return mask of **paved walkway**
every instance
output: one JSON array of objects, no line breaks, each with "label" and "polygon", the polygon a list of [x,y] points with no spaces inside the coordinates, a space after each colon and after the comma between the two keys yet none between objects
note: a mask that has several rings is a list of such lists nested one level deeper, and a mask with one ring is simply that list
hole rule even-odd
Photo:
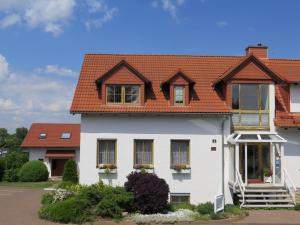
[{"label": "paved walkway", "polygon": [[[41,197],[45,191],[38,189],[15,188],[9,187],[0,187],[0,225],[59,225],[59,223],[54,223],[46,221],[39,219],[37,212],[41,205],[40,202]],[[224,221],[199,222],[176,224],[179,225],[188,225],[186,224],[194,225],[229,224],[233,225],[248,224],[273,224],[271,225],[279,224],[283,225],[284,224],[300,224],[300,212],[295,211],[291,210],[278,210],[268,211],[264,210],[258,211],[251,210],[249,216],[234,222]],[[101,221],[93,223],[95,225],[134,225],[134,223],[129,221],[123,221],[119,223],[116,223],[112,221]]]}]

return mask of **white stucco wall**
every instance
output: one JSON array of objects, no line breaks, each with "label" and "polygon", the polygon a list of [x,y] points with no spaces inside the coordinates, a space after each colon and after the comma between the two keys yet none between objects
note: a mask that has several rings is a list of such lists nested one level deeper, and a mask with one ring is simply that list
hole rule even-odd
[{"label": "white stucco wall", "polygon": [[290,111],[293,112],[300,112],[300,86],[298,85],[291,85],[290,88]]},{"label": "white stucco wall", "polygon": [[284,157],[283,166],[285,167],[291,178],[297,187],[300,188],[300,131],[295,128],[288,128],[290,129],[286,130],[281,129],[277,131],[279,135],[286,139],[288,143],[284,143]]},{"label": "white stucco wall", "polygon": [[[210,117],[187,117],[165,116],[141,117],[88,115],[82,115],[81,120],[81,144],[80,149],[81,153],[80,162],[80,183],[89,184],[101,181],[115,185],[123,185],[126,180],[126,176],[133,170],[133,159],[134,139],[153,139],[154,153],[154,168],[155,172],[159,177],[164,178],[169,185],[171,193],[190,193],[191,203],[196,203],[209,201],[213,201],[214,196],[221,193],[222,189],[222,152],[221,117],[212,116]],[[96,163],[97,139],[117,139],[117,174],[104,175],[99,173]],[[173,139],[186,139],[190,140],[190,156],[191,174],[172,174],[170,167],[170,141]],[[217,151],[211,151],[211,147],[217,147]],[[218,143],[212,143],[212,139],[216,139]],[[228,124],[226,128],[229,133]]]},{"label": "white stucco wall", "polygon": [[[29,160],[36,160],[43,159],[43,161],[47,168],[49,173],[49,177],[51,177],[51,159],[45,157],[47,150],[47,149],[40,148],[40,149],[35,148],[33,149],[27,149],[23,151],[30,153],[29,154]],[[80,152],[78,149],[74,152],[76,152],[75,160],[79,169],[80,159]]]}]

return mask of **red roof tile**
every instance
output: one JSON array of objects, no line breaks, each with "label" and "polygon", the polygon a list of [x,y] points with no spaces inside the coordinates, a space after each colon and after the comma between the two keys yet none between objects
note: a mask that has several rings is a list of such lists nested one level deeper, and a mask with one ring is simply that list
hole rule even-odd
[{"label": "red roof tile", "polygon": [[295,113],[281,112],[276,112],[275,125],[278,127],[300,127],[300,114]]},{"label": "red roof tile", "polygon": [[[81,72],[74,96],[71,108],[71,113],[87,113],[91,112],[116,113],[133,113],[137,112],[145,113],[149,112],[166,113],[219,113],[230,112],[230,109],[223,98],[213,89],[212,84],[219,79],[245,60],[254,56],[199,56],[177,55],[143,55],[101,54],[87,54],[84,59]],[[138,106],[114,106],[102,104],[101,94],[97,88],[95,82],[98,78],[105,74],[121,62],[125,62],[145,77],[151,82],[154,97],[146,98],[144,105]],[[191,100],[187,106],[182,107],[172,106],[161,90],[161,84],[179,71],[184,71],[185,75],[195,82],[193,89],[199,98]],[[275,76],[276,75],[277,80],[284,80],[288,82],[300,82],[300,60],[274,59],[260,58],[259,62],[267,72]],[[279,102],[282,106],[283,111],[288,110],[283,98],[276,89],[278,103]]]},{"label": "red roof tile", "polygon": [[[80,148],[80,124],[65,124],[43,123],[33,123],[26,136],[21,146],[23,148],[30,148],[28,147],[35,148],[47,147],[58,148]],[[70,139],[61,139],[61,134],[64,132],[70,132],[71,136]],[[46,139],[40,139],[39,137],[40,133],[46,133]]]}]

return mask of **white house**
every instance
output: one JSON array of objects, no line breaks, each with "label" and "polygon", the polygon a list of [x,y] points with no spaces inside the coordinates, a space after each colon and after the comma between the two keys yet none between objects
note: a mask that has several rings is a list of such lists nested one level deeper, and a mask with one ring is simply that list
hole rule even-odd
[{"label": "white house", "polygon": [[129,55],[107,54],[86,54],[70,111],[74,114],[81,114],[80,151],[80,183],[91,184],[100,181],[115,185],[123,185],[128,174],[136,170],[142,170],[156,174],[170,184],[170,202],[190,202],[195,204],[208,201],[214,201],[215,196],[224,195],[226,204],[238,200],[243,207],[292,207],[296,201],[296,187],[300,187],[300,97],[300,60],[276,59],[269,58],[267,46],[257,45],[247,47],[245,56],[202,56],[180,55]]},{"label": "white house", "polygon": [[79,166],[79,160],[80,154],[79,150],[80,146],[80,124],[42,123],[33,123],[28,132],[21,146],[24,152],[28,152],[29,160],[39,160],[44,162],[48,169],[49,173],[49,177],[58,177],[62,176],[64,168],[64,164],[68,159],[73,158]]}]

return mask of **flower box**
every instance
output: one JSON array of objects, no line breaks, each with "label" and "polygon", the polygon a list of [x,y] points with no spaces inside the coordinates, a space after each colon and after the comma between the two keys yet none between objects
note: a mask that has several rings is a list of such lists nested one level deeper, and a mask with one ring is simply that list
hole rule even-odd
[{"label": "flower box", "polygon": [[176,165],[171,167],[172,173],[177,174],[188,174],[192,171],[191,170],[190,166],[186,165]]},{"label": "flower box", "polygon": [[139,172],[154,173],[154,169],[152,165],[135,165],[134,167],[134,171]]},{"label": "flower box", "polygon": [[117,167],[115,165],[109,164],[100,164],[98,168],[98,172],[104,174],[113,174],[117,173]]}]

